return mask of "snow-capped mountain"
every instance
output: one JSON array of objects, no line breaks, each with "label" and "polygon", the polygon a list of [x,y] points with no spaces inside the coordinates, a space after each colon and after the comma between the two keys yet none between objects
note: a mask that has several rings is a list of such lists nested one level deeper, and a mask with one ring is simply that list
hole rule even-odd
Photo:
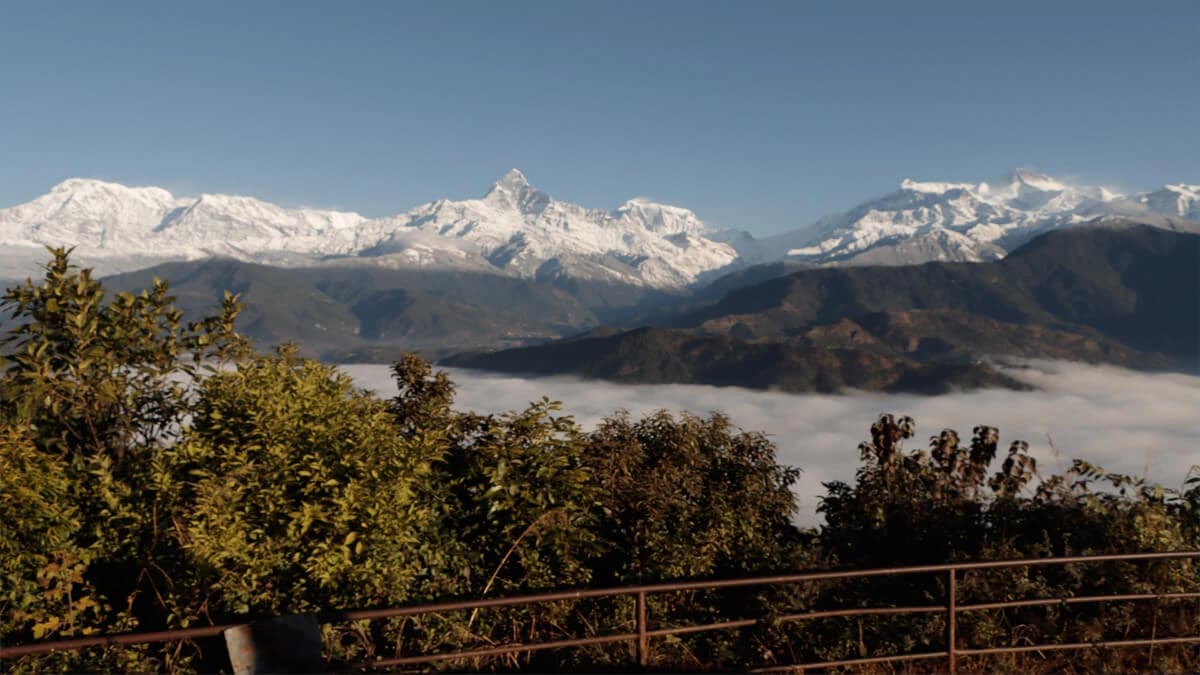
[{"label": "snow-capped mountain", "polygon": [[630,200],[611,212],[558,201],[532,186],[515,168],[498,180],[482,198],[460,201],[438,200],[393,217],[369,219],[356,213],[286,208],[248,197],[206,194],[196,198],[179,198],[160,188],[127,186],[90,179],[69,179],[33,201],[0,211],[0,277],[11,278],[32,274],[45,257],[43,246],[75,246],[75,258],[105,273],[138,269],[158,262],[219,256],[278,265],[346,264],[350,263],[479,269],[531,278],[577,277],[664,288],[679,288],[694,282],[700,274],[730,265],[738,257],[731,246],[706,238],[709,228],[690,210],[641,200]]},{"label": "snow-capped mountain", "polygon": [[972,183],[902,181],[899,190],[862,204],[849,211],[820,220],[801,241],[790,241],[789,255],[796,259],[839,264],[900,264],[936,260],[977,261],[995,259],[1042,231],[1083,222],[1112,211],[1112,203],[1121,201],[1121,196],[1103,188],[1071,185],[1042,174],[1017,169],[1003,181]]},{"label": "snow-capped mountain", "polygon": [[787,250],[789,259],[820,264],[910,264],[935,260],[958,261],[983,261],[996,259],[1044,231],[1112,216],[1142,218],[1153,224],[1176,226],[1178,218],[1195,220],[1200,214],[1200,188],[1188,185],[1169,185],[1158,191],[1125,196],[1103,187],[1076,185],[1020,168],[999,181],[975,183],[903,181],[898,190],[839,214],[823,218],[810,228],[748,243],[732,241],[744,258],[764,259],[771,251]]},{"label": "snow-capped mountain", "polygon": [[815,264],[903,264],[939,260],[978,261],[996,259],[1041,232],[1109,216],[1136,217],[1164,224],[1200,220],[1200,186],[1179,184],[1128,196],[1100,187],[1080,186],[1027,170],[1018,170],[998,181],[976,183],[903,181],[898,190],[799,230],[760,239],[738,230],[714,230],[687,209],[634,198],[612,210],[594,209],[560,201],[530,185],[522,173],[513,168],[478,199],[433,201],[396,216],[372,219],[350,212],[286,208],[249,197],[218,195],[182,198],[155,187],[132,187],[89,179],[69,179],[33,201],[0,211],[0,279],[34,275],[46,256],[43,246],[74,246],[76,259],[104,273],[136,270],[167,261],[223,257],[282,266],[361,265],[479,270],[540,280],[583,279],[668,289],[685,287],[737,268],[784,258]]},{"label": "snow-capped mountain", "polygon": [[475,252],[493,266],[525,277],[542,278],[566,275],[623,282],[634,281],[654,287],[682,287],[694,281],[701,273],[725,267],[737,260],[733,248],[705,237],[710,228],[689,210],[638,199],[627,201],[611,212],[559,201],[530,185],[516,168],[507,173],[480,199],[461,201],[441,200],[417,207],[403,215],[371,223],[370,228],[382,236],[367,252],[371,255],[405,253],[438,237],[457,241]]},{"label": "snow-capped mountain", "polygon": [[1178,216],[1194,220],[1200,220],[1200,185],[1175,184],[1166,186],[1159,190],[1139,195],[1136,200],[1139,204],[1143,204],[1154,211],[1165,215]]}]

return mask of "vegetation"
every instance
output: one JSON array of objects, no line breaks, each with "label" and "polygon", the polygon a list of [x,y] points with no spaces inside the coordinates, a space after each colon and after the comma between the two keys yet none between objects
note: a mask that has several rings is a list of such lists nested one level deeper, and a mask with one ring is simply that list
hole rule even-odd
[{"label": "vegetation", "polygon": [[[8,290],[3,305],[15,318],[0,372],[0,637],[5,646],[89,634],[220,624],[249,616],[397,605],[461,597],[493,597],[565,588],[746,576],[828,567],[880,566],[968,559],[1187,549],[1200,547],[1200,477],[1193,475],[1175,492],[1078,462],[1064,475],[1042,476],[1019,441],[1000,459],[998,430],[978,426],[965,446],[950,429],[932,437],[927,450],[906,451],[902,443],[916,434],[913,420],[884,416],[872,427],[854,483],[829,483],[821,528],[804,532],[793,526],[795,469],[779,465],[769,439],[737,429],[726,417],[658,414],[637,420],[619,412],[588,432],[547,399],[499,416],[454,411],[454,383],[414,354],[395,363],[396,396],[387,401],[356,388],[345,374],[284,347],[271,354],[255,354],[233,329],[240,305],[228,294],[218,315],[185,326],[163,281],[140,293],[109,293],[57,249],[43,279]],[[657,625],[767,616],[757,627],[655,639],[652,667],[670,670],[720,669],[940,649],[945,622],[937,614],[785,623],[769,618],[818,608],[941,603],[943,579],[826,582],[804,587],[654,594],[649,609]],[[325,627],[326,657],[336,666],[393,655],[630,631],[634,609],[629,599],[597,599]],[[970,646],[1182,634],[1200,629],[1195,603],[1167,601],[1109,606],[1037,607],[963,615],[959,640]],[[960,580],[961,601],[1160,591],[1195,591],[1200,579],[1194,561],[971,573]],[[228,669],[218,641],[96,649],[12,659],[2,666],[13,671]],[[1200,667],[1195,647],[1179,646],[1119,655],[1102,652],[971,662],[978,669],[1188,670]],[[627,643],[447,664],[454,668],[505,670],[626,669],[633,666]]]}]

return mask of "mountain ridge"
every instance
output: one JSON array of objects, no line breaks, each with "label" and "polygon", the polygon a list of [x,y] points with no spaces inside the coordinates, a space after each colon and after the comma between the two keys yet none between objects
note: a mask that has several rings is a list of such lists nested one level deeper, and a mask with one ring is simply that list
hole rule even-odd
[{"label": "mountain ridge", "polygon": [[[545,344],[455,355],[445,361],[449,365],[517,373],[569,374],[628,382],[706,384],[825,391],[847,388],[935,393],[957,387],[1016,386],[986,361],[992,358],[1050,358],[1114,364],[1135,368],[1200,372],[1200,235],[1122,221],[1044,232],[1002,260],[985,263],[929,262],[921,265],[807,268],[731,290],[703,307],[665,316],[660,323],[623,331],[603,330]],[[678,351],[670,358],[658,351]]]},{"label": "mountain ridge", "polygon": [[180,198],[158,187],[133,187],[93,179],[69,178],[34,200],[0,210],[0,277],[15,278],[35,273],[47,246],[74,246],[77,259],[105,273],[134,271],[164,262],[222,257],[283,267],[330,265],[478,271],[557,283],[579,278],[660,289],[686,289],[756,264],[784,260],[815,265],[912,264],[933,260],[981,261],[998,259],[1037,234],[1106,217],[1135,217],[1147,222],[1157,218],[1166,226],[1200,217],[1200,186],[1180,183],[1126,196],[1101,187],[1076,185],[1021,168],[998,181],[974,183],[902,180],[899,189],[790,232],[759,238],[738,230],[715,230],[688,209],[634,197],[607,211],[564,202],[533,186],[519,170],[512,168],[479,197],[465,200],[437,199],[392,216],[371,219],[356,212],[284,207],[251,197],[216,194]]},{"label": "mountain ridge", "polygon": [[44,257],[43,246],[72,246],[81,260],[105,273],[133,271],[161,262],[219,257],[289,267],[323,264],[370,264],[391,267],[476,270],[527,278],[580,271],[578,276],[658,288],[683,288],[704,272],[729,266],[737,257],[731,246],[704,238],[709,228],[691,210],[634,198],[609,211],[560,202],[532,186],[516,168],[497,180],[481,198],[456,201],[441,198],[394,216],[370,219],[357,213],[314,209],[290,209],[248,196],[204,194],[194,198],[177,197],[162,188],[129,186],[91,179],[68,178],[37,199],[0,210],[0,242],[6,249],[0,263],[10,273],[15,268],[28,275]]}]

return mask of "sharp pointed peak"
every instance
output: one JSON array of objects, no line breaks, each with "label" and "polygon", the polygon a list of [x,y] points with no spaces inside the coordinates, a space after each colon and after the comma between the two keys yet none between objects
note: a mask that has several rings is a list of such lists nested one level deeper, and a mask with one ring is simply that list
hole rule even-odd
[{"label": "sharp pointed peak", "polygon": [[543,204],[550,202],[550,197],[530,184],[523,173],[514,167],[507,172],[491,186],[488,192],[484,195],[484,199],[492,202],[516,204],[526,206],[533,203]]},{"label": "sharp pointed peak", "polygon": [[530,184],[524,174],[518,168],[511,168],[494,183],[494,187],[502,187],[512,189],[520,189],[530,187]]},{"label": "sharp pointed peak", "polygon": [[1009,177],[1009,183],[1012,185],[1022,184],[1036,189],[1048,191],[1056,191],[1065,189],[1066,185],[1061,181],[1045,173],[1026,167],[1018,167],[1011,171]]}]

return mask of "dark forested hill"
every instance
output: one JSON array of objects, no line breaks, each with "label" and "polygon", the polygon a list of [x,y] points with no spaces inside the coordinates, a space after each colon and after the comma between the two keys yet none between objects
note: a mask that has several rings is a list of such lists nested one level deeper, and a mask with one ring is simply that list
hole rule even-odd
[{"label": "dark forested hill", "polygon": [[550,338],[573,334],[598,324],[598,317],[589,307],[566,290],[515,278],[473,273],[338,267],[286,269],[227,260],[212,260],[171,264],[106,279],[106,285],[118,291],[148,287],[153,277],[168,279],[181,307],[192,317],[210,312],[225,289],[241,294],[246,306],[238,327],[264,346],[294,340],[311,353],[348,358],[361,354],[391,358],[406,349],[436,354],[448,349],[519,343],[522,339]]},{"label": "dark forested hill", "polygon": [[808,269],[733,290],[710,305],[665,317],[659,330],[625,332],[489,353],[465,354],[447,361],[455,365],[509,371],[574,374],[636,382],[683,382],[822,390],[841,387],[934,390],[953,385],[1007,384],[979,359],[988,356],[1045,357],[1132,366],[1200,371],[1200,235],[1124,223],[1058,230],[1038,237],[1003,260],[991,263],[929,263],[915,266]]},{"label": "dark forested hill", "polygon": [[569,374],[628,383],[694,383],[799,392],[806,391],[832,392],[847,388],[871,390],[941,393],[957,388],[992,386],[1018,388],[1022,385],[985,364],[955,359],[929,363],[881,350],[817,346],[806,340],[746,341],[732,337],[661,328],[641,328],[615,334],[587,335],[532,347],[516,348],[485,354],[462,354],[443,361],[447,365],[532,374]]},{"label": "dark forested hill", "polygon": [[937,309],[952,310],[1004,322],[1068,328],[1112,338],[1135,350],[1157,352],[1182,358],[1195,357],[1200,323],[1200,235],[1132,225],[1124,227],[1085,227],[1056,231],[1040,236],[1002,260],[991,263],[931,263],[902,267],[827,268],[803,271],[732,291],[713,304],[670,320],[674,327],[739,326],[742,337],[774,337],[800,334],[815,326],[877,312]]}]

